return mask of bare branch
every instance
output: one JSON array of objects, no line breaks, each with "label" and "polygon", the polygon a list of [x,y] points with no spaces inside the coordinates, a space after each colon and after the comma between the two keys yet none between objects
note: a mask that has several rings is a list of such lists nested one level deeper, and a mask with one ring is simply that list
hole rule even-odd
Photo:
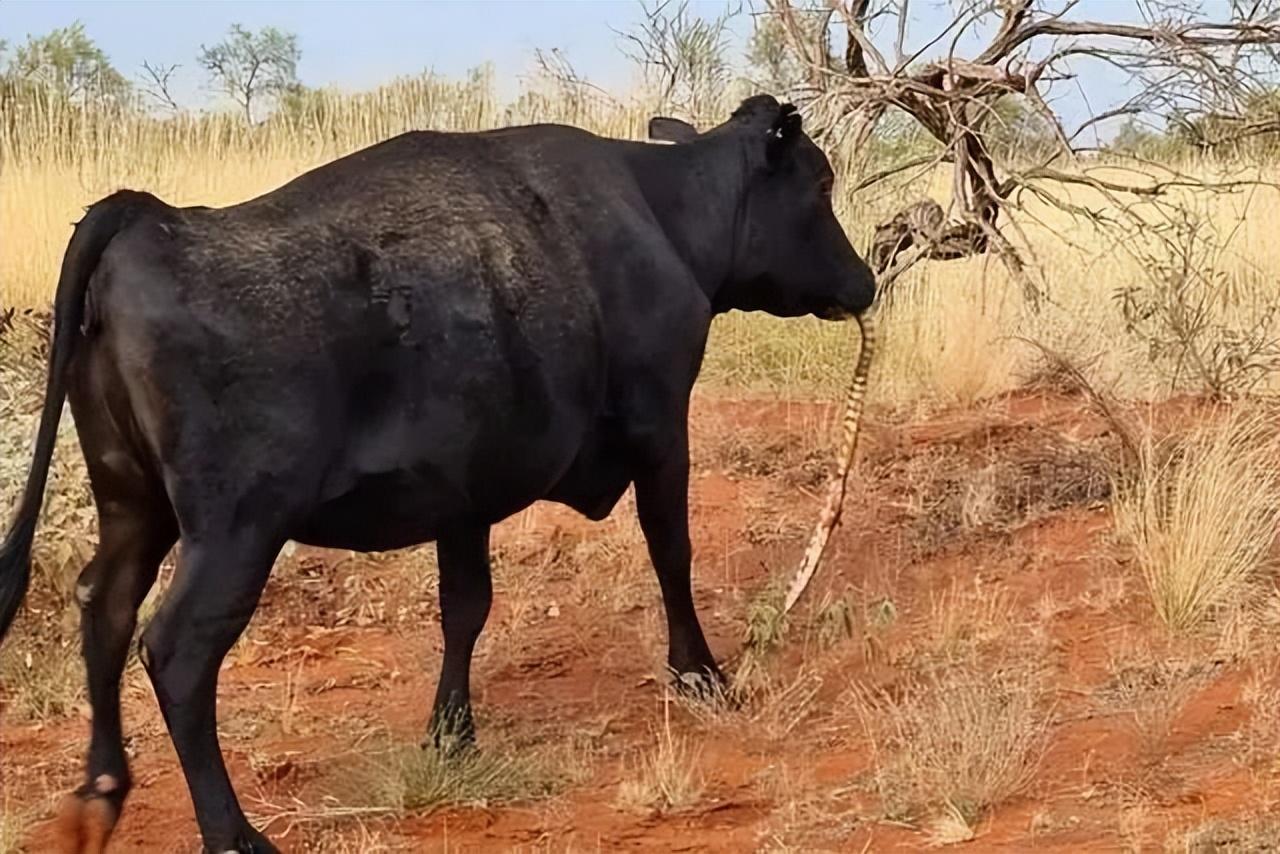
[{"label": "bare branch", "polygon": [[863,178],[851,188],[851,192],[857,192],[868,188],[882,181],[906,171],[920,167],[933,166],[943,162],[953,162],[953,158],[944,151],[935,155],[925,155],[881,170]]},{"label": "bare branch", "polygon": [[870,70],[865,57],[870,57],[874,70],[880,74],[890,74],[890,69],[883,56],[867,36],[865,29],[867,14],[870,0],[851,0],[847,6],[836,0],[828,0],[830,6],[835,13],[840,15],[845,22],[848,38],[846,53],[846,68],[849,73],[859,76],[869,76]]},{"label": "bare branch", "polygon": [[[919,260],[994,253],[1035,303],[1044,293],[1035,283],[1030,244],[1012,211],[1025,212],[1024,201],[1038,200],[1103,228],[1141,220],[1132,207],[1138,202],[1171,210],[1182,191],[1228,192],[1259,180],[1211,182],[1182,175],[1154,179],[1133,169],[1131,181],[1113,171],[1104,178],[1080,166],[1092,148],[1083,137],[1120,118],[1167,122],[1204,151],[1280,132],[1280,108],[1261,113],[1258,103],[1277,104],[1276,82],[1280,75],[1280,4],[1271,0],[1233,0],[1227,9],[1187,7],[1175,0],[1130,0],[1143,14],[1139,23],[1072,19],[1079,0],[954,0],[950,19],[930,36],[912,39],[909,0],[824,0],[828,14],[816,32],[794,0],[766,0],[797,62],[809,69],[810,86],[801,106],[828,127],[858,135],[848,143],[862,151],[881,119],[895,109],[907,115],[939,144],[940,153],[872,166],[850,182],[855,193],[910,171],[950,164],[952,182],[946,222],[931,230],[908,225],[912,211],[944,209],[930,200],[914,202],[877,230],[881,270],[893,269],[900,254],[911,249]],[[1127,75],[1132,92],[1124,102],[1093,110],[1077,75],[1081,63],[1102,63]],[[1073,80],[1090,113],[1069,132],[1054,101],[1054,87]],[[848,37],[843,68],[830,61],[826,28],[831,16],[843,22]],[[1114,207],[1102,212],[1072,201],[1065,190],[1073,186],[1089,187]],[[1019,149],[999,140],[1017,139],[1030,128],[1037,135],[1035,148]],[[966,56],[959,46],[980,32],[988,34],[983,46]],[[891,29],[877,36],[869,24],[884,15],[896,18]],[[907,44],[924,44],[909,57]],[[883,35],[886,51],[875,43]]]},{"label": "bare branch", "polygon": [[907,65],[904,50],[904,46],[908,28],[907,24],[909,15],[909,0],[900,0],[896,14],[897,20],[897,32],[894,47],[895,69],[900,70]]},{"label": "bare branch", "polygon": [[160,105],[176,114],[180,113],[182,109],[170,92],[170,80],[173,74],[180,66],[175,64],[171,65],[152,65],[146,60],[142,64],[143,73],[138,76],[143,80],[140,87],[142,92]]}]

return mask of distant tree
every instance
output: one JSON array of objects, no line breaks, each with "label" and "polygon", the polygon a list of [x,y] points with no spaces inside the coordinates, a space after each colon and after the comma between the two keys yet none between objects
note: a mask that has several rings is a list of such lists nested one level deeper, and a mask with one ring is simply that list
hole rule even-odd
[{"label": "distant tree", "polygon": [[1133,118],[1129,118],[1123,123],[1107,145],[1107,149],[1124,154],[1151,157],[1153,153],[1172,147],[1173,142],[1171,138],[1154,130]]},{"label": "distant tree", "polygon": [[141,91],[159,106],[169,110],[175,114],[180,113],[182,109],[170,91],[170,81],[173,75],[180,66],[176,64],[167,65],[153,64],[145,60],[142,64],[142,72],[138,75],[141,80]]},{"label": "distant tree", "polygon": [[277,96],[276,112],[274,117],[294,122],[298,122],[308,119],[313,120],[324,113],[334,99],[332,94],[322,89],[307,87],[299,83],[295,83]]},{"label": "distant tree", "polygon": [[1252,93],[1232,112],[1211,111],[1200,114],[1183,115],[1175,112],[1169,119],[1169,136],[1180,145],[1190,149],[1223,155],[1275,155],[1280,144],[1280,90],[1271,84]]},{"label": "distant tree", "polygon": [[1005,163],[1020,161],[1040,161],[1051,159],[1060,147],[1052,121],[1036,110],[1024,96],[1009,93],[995,101],[988,110],[978,116],[978,131],[994,158]]},{"label": "distant tree", "polygon": [[618,33],[623,37],[622,52],[640,68],[646,82],[658,99],[657,109],[676,109],[697,120],[710,118],[733,77],[728,55],[729,22],[738,11],[725,9],[715,19],[706,19],[691,11],[689,0],[641,0],[642,20],[629,31]]},{"label": "distant tree", "polygon": [[237,24],[233,24],[223,42],[210,46],[202,45],[197,61],[208,73],[212,82],[230,96],[241,108],[249,125],[254,123],[254,106],[265,99],[278,99],[298,86],[297,65],[301,57],[296,35],[268,26],[254,33]]},{"label": "distant tree", "polygon": [[831,10],[797,9],[796,26],[808,32],[811,54],[802,59],[797,56],[783,23],[777,16],[767,14],[755,16],[753,31],[747,45],[746,57],[753,83],[760,85],[779,97],[788,98],[806,83],[813,68],[805,61],[815,57],[814,64],[818,69],[835,66],[835,58],[831,55],[826,23],[831,15]]},{"label": "distant tree", "polygon": [[746,57],[753,81],[779,97],[784,97],[795,87],[804,81],[805,69],[795,58],[781,23],[773,16],[762,16],[756,19],[755,27],[748,43]]},{"label": "distant tree", "polygon": [[[56,96],[84,104],[128,104],[134,95],[130,82],[111,65],[107,56],[84,31],[83,24],[78,21],[67,27],[54,30],[44,36],[29,36],[26,43],[17,47],[7,64],[5,75],[13,85],[27,84],[36,86]],[[7,45],[0,45],[0,58],[6,51]]]}]

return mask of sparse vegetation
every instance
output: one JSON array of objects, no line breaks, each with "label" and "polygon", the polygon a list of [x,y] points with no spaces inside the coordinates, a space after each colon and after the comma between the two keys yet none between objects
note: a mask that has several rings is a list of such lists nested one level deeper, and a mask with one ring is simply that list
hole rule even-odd
[{"label": "sparse vegetation", "polygon": [[1224,609],[1255,594],[1265,572],[1272,566],[1271,547],[1280,519],[1280,480],[1273,417],[1263,411],[1231,411],[1184,436],[1161,440],[1146,437],[1136,471],[1117,480],[1114,511],[1117,528],[1128,540],[1160,621],[1177,633],[1194,629]]},{"label": "sparse vegetation", "polygon": [[0,854],[18,854],[22,851],[21,842],[23,830],[21,816],[16,812],[10,809],[8,798],[0,800]]},{"label": "sparse vegetation", "polygon": [[1260,815],[1243,817],[1232,820],[1219,818],[1210,820],[1182,834],[1181,838],[1172,837],[1165,849],[1172,854],[1263,854],[1275,851],[1280,837],[1280,820],[1272,816]]},{"label": "sparse vegetation", "polygon": [[705,788],[705,781],[700,763],[701,749],[684,736],[674,734],[671,727],[669,700],[664,707],[661,727],[651,727],[653,743],[637,755],[618,791],[618,803],[626,808],[663,813],[676,812],[689,808],[699,800]]},{"label": "sparse vegetation", "polygon": [[994,643],[1007,642],[1007,635],[1012,621],[1012,607],[1006,596],[997,588],[982,585],[976,581],[972,589],[963,590],[954,579],[943,591],[931,594],[928,622],[921,631],[924,641],[924,650],[927,656],[941,662],[969,661],[976,653]]},{"label": "sparse vegetation", "polygon": [[926,822],[943,841],[960,841],[962,828],[970,837],[988,810],[1027,789],[1046,746],[1049,720],[1043,704],[1041,675],[1028,665],[988,672],[971,664],[927,670],[893,692],[856,685],[850,699],[873,753],[872,783],[887,816],[902,820]]},{"label": "sparse vegetation", "polygon": [[1234,282],[1222,268],[1226,250],[1211,226],[1185,211],[1178,220],[1147,230],[1148,243],[1130,251],[1140,263],[1143,281],[1119,288],[1115,296],[1120,305],[1128,334],[1145,344],[1151,364],[1169,383],[1171,389],[1190,388],[1225,399],[1245,394],[1270,380],[1280,366],[1280,332],[1275,321],[1280,308],[1280,301],[1269,288],[1256,285],[1257,272],[1241,271]]},{"label": "sparse vegetation", "polygon": [[851,594],[834,598],[829,593],[824,595],[815,611],[813,631],[817,642],[820,648],[828,648],[850,638],[856,637],[863,628],[866,619],[860,618],[856,598]]},{"label": "sparse vegetation", "polygon": [[762,667],[757,668],[746,678],[736,678],[732,693],[709,701],[680,694],[676,696],[680,707],[709,732],[761,737],[777,743],[801,731],[801,726],[815,711],[813,704],[824,682],[812,666],[801,666],[794,673],[772,674]]},{"label": "sparse vegetation", "polygon": [[1246,761],[1257,763],[1271,763],[1275,761],[1277,745],[1280,741],[1280,664],[1270,662],[1255,669],[1242,692],[1242,698],[1248,707],[1249,717],[1243,729],[1242,738]]},{"label": "sparse vegetation", "polygon": [[73,635],[65,640],[49,640],[7,645],[0,653],[0,685],[4,685],[3,707],[7,720],[45,722],[71,714],[85,697],[84,672],[79,646]]},{"label": "sparse vegetation", "polygon": [[1161,756],[1174,724],[1196,691],[1204,687],[1216,674],[1217,668],[1211,664],[1159,656],[1142,649],[1125,649],[1117,652],[1109,666],[1111,677],[1098,691],[1098,698],[1103,705],[1127,716],[1134,736],[1151,757]]},{"label": "sparse vegetation", "polygon": [[[837,413],[826,405],[846,383],[857,339],[845,325],[731,313],[715,320],[693,409],[695,596],[719,661],[739,665],[731,691],[708,702],[679,697],[654,725],[647,704],[662,688],[666,650],[658,593],[630,496],[599,526],[540,504],[495,530],[495,609],[477,656],[477,709],[512,708],[499,742],[453,756],[391,742],[381,728],[389,708],[423,715],[439,656],[434,551],[285,555],[250,632],[230,654],[223,683],[221,736],[274,805],[253,815],[304,825],[306,850],[340,852],[442,847],[620,848],[678,823],[681,845],[765,850],[876,850],[958,842],[981,836],[1011,799],[1037,799],[1027,830],[1004,828],[1016,847],[1067,835],[1074,844],[1147,846],[1158,828],[1171,851],[1272,851],[1280,707],[1275,640],[1280,447],[1273,400],[1280,388],[1280,251],[1274,99],[1248,103],[1248,139],[1233,139],[1230,117],[1183,117],[1164,130],[1133,123],[1104,150],[1069,158],[1034,104],[1007,95],[993,102],[983,143],[1009,181],[1035,166],[1053,173],[1051,198],[1027,187],[1000,207],[997,227],[1026,265],[1020,273],[1003,250],[913,266],[879,308],[884,341],[871,389],[872,427],[818,598],[783,621],[779,590],[809,528],[813,498],[828,477]],[[512,99],[487,66],[456,80],[427,72],[354,94],[302,86],[295,75],[300,45],[286,31],[236,32],[203,62],[236,101],[236,112],[184,111],[167,92],[163,66],[138,88],[77,24],[0,52],[0,509],[8,509],[24,482],[44,382],[49,300],[70,227],[87,203],[122,185],[151,190],[174,204],[224,205],[249,198],[318,164],[411,128],[475,130],[522,122],[565,121],[612,137],[641,138],[650,115],[669,110],[706,124],[722,119],[753,79],[802,99],[815,82],[793,39],[848,20],[795,3],[795,21],[759,14],[746,71],[735,65],[734,19],[700,15],[695,3],[654,4],[633,34],[648,86],[624,96],[606,94],[578,75],[564,52],[538,53],[536,70]],[[0,852],[38,850],[51,796],[79,780],[85,694],[71,590],[94,545],[94,511],[72,421],[65,418],[36,547],[32,596],[0,654]],[[837,172],[834,205],[860,250],[892,214],[923,196],[947,201],[956,189],[953,152],[892,106],[865,148],[847,124],[818,136]],[[168,756],[150,688],[134,663],[126,676],[127,751]],[[1100,778],[1136,790],[1077,810],[1075,780],[1090,801]],[[168,779],[147,774],[132,799],[169,798]],[[277,73],[248,82],[238,68],[268,53]],[[529,735],[533,724],[573,718],[582,732]],[[1114,191],[1120,181],[1165,187],[1160,197]],[[857,77],[833,52],[822,80]],[[1190,801],[1211,820],[1185,831]],[[857,91],[880,85],[874,68]]]},{"label": "sparse vegetation", "polygon": [[747,627],[745,648],[762,655],[774,650],[782,643],[786,630],[787,618],[783,611],[781,590],[774,584],[760,591],[749,603],[746,616]]},{"label": "sparse vegetation", "polygon": [[367,814],[385,813],[399,815],[425,812],[445,806],[491,806],[536,800],[553,794],[566,782],[563,774],[546,755],[532,755],[527,747],[520,750],[497,748],[469,750],[450,753],[414,744],[369,751],[340,786],[339,801],[345,806]]}]

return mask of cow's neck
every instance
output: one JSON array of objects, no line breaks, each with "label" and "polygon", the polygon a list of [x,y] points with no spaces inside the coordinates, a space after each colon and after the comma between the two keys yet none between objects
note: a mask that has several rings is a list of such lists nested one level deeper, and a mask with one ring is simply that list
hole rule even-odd
[{"label": "cow's neck", "polygon": [[714,304],[716,293],[729,278],[732,269],[745,174],[741,141],[728,136],[702,138],[692,143],[676,145],[637,144],[631,148],[631,163],[638,183],[668,239],[694,275],[710,301]]}]

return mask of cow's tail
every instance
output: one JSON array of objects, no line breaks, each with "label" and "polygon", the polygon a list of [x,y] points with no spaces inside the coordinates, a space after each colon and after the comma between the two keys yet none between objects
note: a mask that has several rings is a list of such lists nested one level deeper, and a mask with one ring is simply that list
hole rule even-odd
[{"label": "cow's tail", "polygon": [[69,369],[85,318],[85,303],[89,281],[110,241],[142,207],[162,203],[150,194],[120,191],[94,204],[76,226],[64,256],[54,303],[53,339],[50,351],[45,397],[30,472],[10,528],[0,546],[0,642],[4,639],[28,588],[30,575],[30,555],[66,394]]}]

